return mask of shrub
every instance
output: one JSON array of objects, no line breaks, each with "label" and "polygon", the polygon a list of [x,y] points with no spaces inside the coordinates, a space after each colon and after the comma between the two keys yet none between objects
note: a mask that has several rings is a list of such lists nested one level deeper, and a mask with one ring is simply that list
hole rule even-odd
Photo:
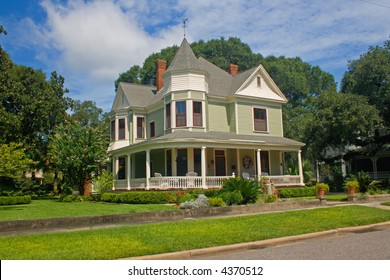
[{"label": "shrub", "polygon": [[317,183],[315,187],[316,187],[317,191],[319,189],[323,189],[326,191],[324,192],[329,192],[329,185],[325,183]]},{"label": "shrub", "polygon": [[106,202],[112,202],[112,197],[116,194],[110,193],[105,193],[101,195],[101,201]]},{"label": "shrub", "polygon": [[371,182],[371,178],[369,174],[365,172],[362,171],[352,175],[350,179],[355,180],[359,182],[359,188],[360,192],[364,193],[368,191],[369,186]]},{"label": "shrub", "polygon": [[237,177],[226,180],[223,185],[223,191],[226,192],[231,192],[238,191],[241,193],[243,200],[242,198],[241,204],[254,203],[255,203],[260,194],[260,183],[256,180],[253,181],[247,180],[237,176]]},{"label": "shrub", "polygon": [[280,198],[284,198],[303,197],[316,196],[317,194],[317,192],[316,187],[300,187],[298,188],[279,188],[278,190],[278,194]]},{"label": "shrub", "polygon": [[23,196],[0,196],[0,205],[10,205],[23,204],[27,204],[31,203],[31,196],[27,195]]},{"label": "shrub", "polygon": [[242,193],[237,190],[236,191],[230,192],[226,192],[221,194],[220,196],[225,203],[230,206],[231,205],[239,205],[243,200],[243,198],[241,194]]},{"label": "shrub", "polygon": [[219,197],[210,197],[212,198],[207,198],[209,199],[209,203],[211,207],[221,207],[226,206],[226,205],[223,199]]},{"label": "shrub", "polygon": [[264,203],[271,203],[276,201],[277,199],[272,195],[264,195],[262,200],[263,200]]},{"label": "shrub", "polygon": [[92,184],[99,195],[107,192],[111,190],[114,182],[114,177],[112,173],[110,172],[104,172],[99,176],[95,178],[92,180]]},{"label": "shrub", "polygon": [[210,204],[209,200],[205,195],[201,194],[200,194],[196,200],[187,201],[180,204],[180,208],[183,209],[192,209],[205,208],[210,206]]}]

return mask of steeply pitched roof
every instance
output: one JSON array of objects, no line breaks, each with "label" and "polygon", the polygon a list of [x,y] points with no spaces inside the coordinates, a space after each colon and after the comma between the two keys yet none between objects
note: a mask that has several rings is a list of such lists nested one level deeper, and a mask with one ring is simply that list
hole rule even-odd
[{"label": "steeply pitched roof", "polygon": [[144,85],[121,82],[120,81],[119,86],[122,90],[127,100],[131,107],[139,107],[143,108],[149,106],[158,102],[162,100],[163,98],[162,94],[158,94],[155,86],[148,86]]},{"label": "steeply pitched roof", "polygon": [[[233,76],[217,66],[202,57],[197,58],[192,50],[190,45],[186,39],[184,38],[170,65],[164,74],[164,75],[174,71],[184,71],[189,70],[200,71],[206,74],[208,79],[208,93],[210,96],[225,97],[233,96],[248,80],[257,71],[261,71],[266,72],[262,66],[258,66],[237,74]],[[120,83],[121,86],[130,106],[139,107],[146,107],[158,102],[163,98],[161,94],[157,94],[155,87],[145,86],[136,84]],[[277,95],[280,95],[280,101],[286,101],[286,99],[277,87],[272,81],[272,80],[267,73],[266,79],[269,80]]]},{"label": "steeply pitched roof", "polygon": [[184,38],[179,48],[172,61],[167,70],[167,72],[171,71],[180,70],[200,70],[199,64],[197,59],[190,46],[187,40]]}]

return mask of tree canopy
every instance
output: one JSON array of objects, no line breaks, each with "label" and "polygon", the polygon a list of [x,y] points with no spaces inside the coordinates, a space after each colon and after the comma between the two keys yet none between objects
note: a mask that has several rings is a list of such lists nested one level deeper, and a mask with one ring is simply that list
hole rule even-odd
[{"label": "tree canopy", "polygon": [[361,55],[359,59],[349,61],[348,70],[343,77],[341,87],[341,91],[347,93],[352,93],[368,97],[368,102],[376,107],[380,112],[384,124],[388,127],[390,126],[390,40],[387,40],[382,47],[378,46],[373,46],[369,48],[368,52]]}]

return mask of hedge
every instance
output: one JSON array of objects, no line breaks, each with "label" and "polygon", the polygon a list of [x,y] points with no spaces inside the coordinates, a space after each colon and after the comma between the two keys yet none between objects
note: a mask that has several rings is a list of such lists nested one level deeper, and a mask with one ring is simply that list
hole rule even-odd
[{"label": "hedge", "polygon": [[136,191],[132,192],[118,193],[119,194],[111,193],[104,193],[101,197],[101,201],[108,202],[118,203],[137,204],[159,204],[174,203],[177,198],[178,200],[178,193],[181,196],[185,194],[185,193],[157,191],[146,191],[142,192]]},{"label": "hedge", "polygon": [[278,189],[278,194],[280,198],[286,198],[299,197],[303,197],[316,196],[317,194],[317,192],[316,187],[301,187],[297,188],[282,188]]},{"label": "hedge", "polygon": [[23,196],[0,196],[0,205],[10,205],[23,204],[27,204],[31,203],[31,196],[27,195]]}]

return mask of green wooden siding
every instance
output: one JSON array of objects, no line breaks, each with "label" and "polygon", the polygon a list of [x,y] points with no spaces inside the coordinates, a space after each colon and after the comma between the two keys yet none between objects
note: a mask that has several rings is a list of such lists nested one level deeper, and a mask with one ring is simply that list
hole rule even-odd
[{"label": "green wooden siding", "polygon": [[157,172],[162,174],[165,175],[165,150],[155,150],[151,151],[151,156],[150,156],[152,164],[151,177],[154,177],[154,173]]},{"label": "green wooden siding", "polygon": [[253,108],[256,107],[263,108],[267,110],[268,123],[268,127],[269,135],[276,136],[283,136],[282,122],[281,115],[281,105],[276,104],[274,105],[262,103],[247,103],[239,102],[237,106],[238,107],[237,111],[238,111],[237,115],[238,119],[238,128],[239,134],[250,134],[254,133],[253,120]]},{"label": "green wooden siding", "polygon": [[160,136],[164,134],[164,108],[161,108],[148,114],[146,118],[146,123],[147,135],[149,139],[150,131],[150,122],[153,121],[155,122],[155,137]]},{"label": "green wooden siding", "polygon": [[217,131],[230,132],[229,122],[230,118],[229,111],[229,105],[227,104],[220,103],[208,101],[207,117],[208,129],[211,131]]},{"label": "green wooden siding", "polygon": [[279,151],[270,151],[269,155],[270,157],[271,171],[271,175],[282,175],[280,171],[280,156]]}]

